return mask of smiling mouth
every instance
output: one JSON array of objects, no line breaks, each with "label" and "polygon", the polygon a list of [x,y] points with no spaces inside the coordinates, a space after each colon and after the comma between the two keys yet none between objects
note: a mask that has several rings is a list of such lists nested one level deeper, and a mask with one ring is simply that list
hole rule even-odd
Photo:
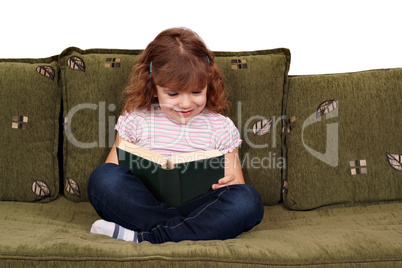
[{"label": "smiling mouth", "polygon": [[193,111],[194,110],[191,110],[187,111],[176,111],[178,114],[184,117],[186,117],[190,116]]}]

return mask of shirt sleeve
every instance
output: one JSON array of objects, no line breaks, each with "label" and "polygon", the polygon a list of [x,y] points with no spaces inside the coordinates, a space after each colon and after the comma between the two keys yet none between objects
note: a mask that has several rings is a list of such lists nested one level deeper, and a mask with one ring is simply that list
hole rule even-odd
[{"label": "shirt sleeve", "polygon": [[215,138],[216,149],[218,149],[221,153],[225,154],[229,152],[231,152],[240,145],[242,141],[240,138],[240,134],[237,128],[234,124],[232,120],[230,118],[226,117],[224,123],[221,128],[220,127],[215,136]]},{"label": "shirt sleeve", "polygon": [[115,127],[121,137],[126,140],[132,143],[137,143],[139,142],[139,138],[142,134],[138,132],[141,131],[141,128],[138,128],[140,122],[138,122],[138,118],[134,112],[130,113],[126,112],[124,114],[119,116],[118,121]]}]

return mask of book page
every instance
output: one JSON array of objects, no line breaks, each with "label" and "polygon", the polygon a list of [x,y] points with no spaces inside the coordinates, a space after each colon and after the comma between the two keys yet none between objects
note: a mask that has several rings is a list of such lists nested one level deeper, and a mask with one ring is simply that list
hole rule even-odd
[{"label": "book page", "polygon": [[158,164],[165,169],[173,169],[177,163],[178,164],[195,161],[206,159],[222,155],[222,153],[218,150],[199,151],[174,155],[169,157],[166,157],[161,154],[152,151],[132,143],[122,140],[118,147],[120,149],[141,157]]},{"label": "book page", "polygon": [[177,164],[195,161],[206,159],[218,156],[220,156],[223,154],[218,150],[209,150],[207,151],[200,151],[181,154],[174,155],[168,158],[168,161],[167,168],[173,168]]},{"label": "book page", "polygon": [[132,143],[123,140],[119,145],[118,148],[128,152],[135,155],[139,156],[157,164],[161,165],[162,168],[168,168],[167,163],[168,162],[166,157],[161,154],[152,151]]}]

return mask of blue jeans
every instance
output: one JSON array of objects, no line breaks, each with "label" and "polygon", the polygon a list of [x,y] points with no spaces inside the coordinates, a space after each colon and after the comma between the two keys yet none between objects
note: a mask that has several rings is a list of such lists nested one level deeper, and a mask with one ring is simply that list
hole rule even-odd
[{"label": "blue jeans", "polygon": [[118,224],[123,227],[138,232],[139,242],[148,241],[155,244],[170,241],[176,242],[184,240],[208,240],[217,239],[221,240],[234,238],[260,223],[263,217],[264,211],[260,195],[255,189],[248,185],[233,185],[221,188],[204,194],[176,207],[169,207],[155,199],[144,185],[141,180],[134,176],[133,172],[130,168],[110,163],[105,163],[95,169],[91,175],[88,184],[88,196],[91,203],[101,218]]}]

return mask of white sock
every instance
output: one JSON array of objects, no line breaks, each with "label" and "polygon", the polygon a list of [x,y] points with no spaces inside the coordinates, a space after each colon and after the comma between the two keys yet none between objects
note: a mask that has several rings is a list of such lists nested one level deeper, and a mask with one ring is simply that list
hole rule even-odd
[{"label": "white sock", "polygon": [[90,232],[94,234],[100,234],[109,236],[116,239],[121,239],[127,241],[133,241],[137,243],[138,243],[138,233],[134,231],[125,228],[115,223],[106,221],[104,220],[96,220],[98,221],[94,222],[91,228]]}]

